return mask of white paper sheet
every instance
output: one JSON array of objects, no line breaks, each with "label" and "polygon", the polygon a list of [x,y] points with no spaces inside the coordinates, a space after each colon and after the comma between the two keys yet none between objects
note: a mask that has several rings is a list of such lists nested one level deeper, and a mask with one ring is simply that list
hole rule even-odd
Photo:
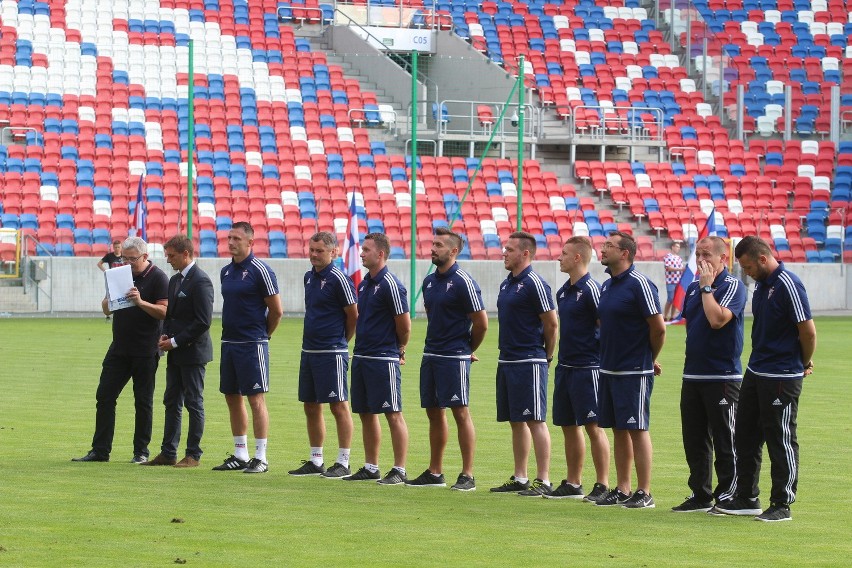
[{"label": "white paper sheet", "polygon": [[128,264],[120,267],[109,269],[104,272],[107,292],[107,296],[109,301],[109,310],[114,311],[135,305],[126,299],[126,294],[134,286],[131,268]]}]

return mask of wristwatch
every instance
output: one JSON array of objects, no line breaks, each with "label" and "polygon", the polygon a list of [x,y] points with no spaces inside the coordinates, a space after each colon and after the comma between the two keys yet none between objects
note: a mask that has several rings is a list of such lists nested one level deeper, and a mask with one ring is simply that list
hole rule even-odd
[{"label": "wristwatch", "polygon": [[709,294],[713,292],[713,291],[711,286],[707,285],[708,286],[702,286],[700,289],[701,293]]}]

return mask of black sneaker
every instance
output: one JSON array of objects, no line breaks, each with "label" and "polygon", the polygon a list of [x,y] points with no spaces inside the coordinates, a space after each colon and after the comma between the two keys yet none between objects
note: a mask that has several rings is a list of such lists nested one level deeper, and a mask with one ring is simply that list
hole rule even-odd
[{"label": "black sneaker", "polygon": [[719,503],[711,510],[727,515],[746,516],[756,516],[762,513],[760,502],[758,498],[752,498],[736,497],[736,498]]},{"label": "black sneaker", "polygon": [[562,480],[561,485],[548,494],[544,494],[543,497],[550,499],[583,499],[584,493],[581,485],[576,487],[568,483],[568,480]]},{"label": "black sneaker", "polygon": [[97,454],[93,449],[85,455],[81,457],[77,458],[72,458],[72,462],[108,462],[110,457]]},{"label": "black sneaker", "polygon": [[709,512],[713,508],[711,502],[704,502],[698,499],[694,496],[689,497],[681,504],[672,508],[671,511],[679,513],[704,512]]},{"label": "black sneaker", "polygon": [[367,481],[371,480],[375,481],[380,479],[380,475],[378,471],[374,472],[370,472],[366,467],[361,467],[355,474],[344,476],[342,479],[345,481]]},{"label": "black sneaker", "polygon": [[491,492],[500,493],[518,493],[529,488],[529,482],[522,483],[516,480],[515,476],[511,476],[508,481],[501,485],[490,489]]},{"label": "black sneaker", "polygon": [[545,496],[551,493],[552,489],[552,485],[543,481],[543,480],[536,478],[530,485],[528,489],[519,492],[517,495],[529,497],[538,497]]},{"label": "black sneaker", "polygon": [[332,479],[340,479],[351,474],[351,472],[349,468],[337,462],[335,464],[328,468],[325,472],[321,474],[321,477]]},{"label": "black sneaker", "polygon": [[623,493],[620,489],[614,488],[605,495],[595,502],[595,506],[615,506],[624,504],[630,497],[630,495]]},{"label": "black sneaker", "polygon": [[621,505],[625,508],[634,509],[655,508],[655,503],[651,495],[640,489],[633,493],[633,495]]},{"label": "black sneaker", "polygon": [[441,474],[436,475],[427,469],[415,479],[405,481],[406,486],[423,487],[446,487],[445,477]]},{"label": "black sneaker", "polygon": [[377,481],[378,484],[385,485],[396,485],[405,484],[407,480],[406,475],[402,471],[395,467],[393,467],[383,478]]},{"label": "black sneaker", "polygon": [[257,458],[251,458],[242,472],[247,474],[260,473],[264,473],[269,471],[268,463],[261,460]]},{"label": "black sneaker", "polygon": [[241,471],[246,469],[248,462],[240,459],[234,456],[235,455],[230,455],[223,463],[218,466],[213,467],[212,470],[217,471]]},{"label": "black sneaker", "polygon": [[474,478],[462,473],[458,475],[457,482],[450,488],[453,490],[470,492],[468,491],[475,491],[476,487]]},{"label": "black sneaker", "polygon": [[595,483],[591,492],[583,498],[585,502],[590,502],[595,503],[603,497],[609,492],[609,488],[605,485],[600,483]]},{"label": "black sneaker", "polygon": [[130,463],[136,464],[140,464],[145,463],[148,461],[148,457],[144,455],[134,455],[132,459],[131,458]]},{"label": "black sneaker", "polygon": [[311,460],[303,460],[301,466],[296,469],[287,471],[289,474],[295,476],[314,476],[323,474],[326,470],[323,464],[319,466],[315,465]]},{"label": "black sneaker", "polygon": [[768,522],[772,522],[791,521],[792,519],[791,512],[789,506],[785,504],[771,504],[768,509],[755,517],[755,521]]}]

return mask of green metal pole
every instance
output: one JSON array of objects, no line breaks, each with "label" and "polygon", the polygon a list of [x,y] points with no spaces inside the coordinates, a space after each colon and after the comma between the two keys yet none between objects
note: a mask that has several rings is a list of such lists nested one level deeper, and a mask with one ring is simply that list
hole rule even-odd
[{"label": "green metal pole", "polygon": [[193,42],[190,38],[188,48],[188,70],[189,74],[188,95],[188,162],[187,175],[188,179],[187,184],[187,235],[190,240],[193,238],[193,173],[194,151],[194,47]]},{"label": "green metal pole", "polygon": [[522,54],[519,59],[518,90],[518,148],[517,159],[518,163],[517,182],[516,186],[517,192],[517,232],[522,230],[523,175],[524,137],[524,118],[525,114],[524,103],[525,84],[524,63],[525,59]]},{"label": "green metal pole", "polygon": [[[416,279],[416,257],[417,235],[416,212],[416,193],[418,145],[417,129],[418,115],[418,86],[417,82],[418,70],[418,51],[412,51],[412,60],[411,73],[412,77],[411,90],[411,124],[412,138],[410,191],[411,195],[411,238],[410,267],[411,287],[415,287]],[[414,315],[416,301],[415,294],[410,294],[410,313]]]}]

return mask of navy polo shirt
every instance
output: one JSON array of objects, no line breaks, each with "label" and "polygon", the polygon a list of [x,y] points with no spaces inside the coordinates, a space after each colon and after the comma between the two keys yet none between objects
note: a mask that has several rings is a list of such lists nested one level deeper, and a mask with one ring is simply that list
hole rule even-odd
[{"label": "navy polo shirt", "polygon": [[497,301],[499,329],[498,339],[499,357],[500,361],[516,361],[530,359],[547,359],[544,348],[543,325],[539,315],[555,309],[549,285],[529,265],[516,278],[511,272],[501,285]]},{"label": "navy polo shirt", "polygon": [[471,276],[454,263],[446,272],[429,274],[422,283],[424,305],[427,312],[428,322],[424,352],[437,355],[466,356],[471,355],[471,321],[468,314],[484,310],[480,287]]},{"label": "navy polo shirt", "polygon": [[373,279],[368,272],[362,281],[358,290],[358,307],[359,315],[356,326],[356,335],[354,354],[369,357],[399,357],[399,347],[396,332],[395,317],[408,312],[407,290],[399,279],[385,267]]},{"label": "navy polo shirt", "polygon": [[344,308],[356,303],[354,284],[349,277],[332,263],[318,272],[313,268],[304,275],[305,299],[305,312],[302,349],[312,351],[348,352],[345,330],[346,315]]},{"label": "navy polo shirt", "polygon": [[601,373],[617,375],[629,375],[653,373],[653,360],[647,318],[661,313],[657,287],[644,275],[635,270],[635,265],[632,266],[617,276],[613,276],[602,284],[598,309],[600,324],[601,362]]},{"label": "navy polo shirt", "polygon": [[600,299],[600,285],[587,273],[574,284],[569,280],[558,290],[556,299],[560,323],[560,334],[558,364],[574,367],[597,367],[600,361],[599,350],[598,306]]},{"label": "navy polo shirt", "polygon": [[812,319],[806,290],[798,277],[785,269],[784,263],[780,263],[779,267],[764,280],[756,283],[752,299],[752,310],[754,318],[751,335],[752,341],[752,350],[747,369],[760,377],[779,380],[803,379],[804,365],[802,360],[797,324]]},{"label": "navy polo shirt", "polygon": [[732,319],[720,329],[713,329],[707,320],[703,305],[699,281],[694,281],[689,285],[684,302],[683,316],[686,320],[686,354],[683,375],[685,381],[742,381],[742,373],[741,356],[743,348],[744,324],[744,310],[746,302],[746,286],[724,268],[712,283],[713,295],[719,305],[731,311],[733,315]]},{"label": "navy polo shirt", "polygon": [[266,298],[279,293],[276,276],[271,267],[251,254],[239,264],[233,261],[221,269],[220,277],[223,300],[222,321],[222,342],[255,342],[268,340],[266,319],[268,310],[265,302]]}]

